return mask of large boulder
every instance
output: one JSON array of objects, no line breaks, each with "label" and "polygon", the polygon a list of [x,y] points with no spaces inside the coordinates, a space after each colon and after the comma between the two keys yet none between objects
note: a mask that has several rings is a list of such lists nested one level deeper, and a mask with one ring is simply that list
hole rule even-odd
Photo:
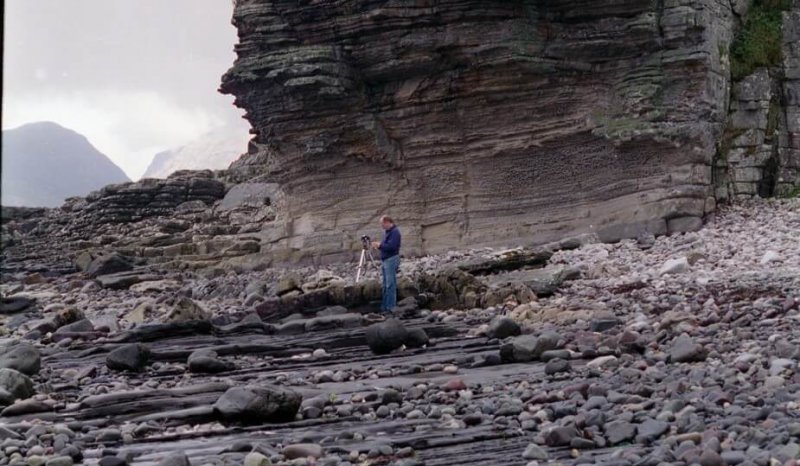
[{"label": "large boulder", "polygon": [[429,338],[427,334],[424,329],[420,328],[409,329],[405,344],[408,348],[421,348],[429,343]]},{"label": "large boulder", "polygon": [[560,338],[560,335],[554,332],[546,332],[539,336],[529,335],[525,335],[514,338],[505,344],[500,349],[500,355],[502,360],[506,362],[526,362],[538,360],[544,352],[557,349]]},{"label": "large boulder", "polygon": [[80,320],[85,319],[85,315],[82,311],[75,307],[68,307],[63,309],[58,310],[54,318],[54,322],[58,328],[59,327],[76,322]]},{"label": "large boulder", "polygon": [[233,369],[236,367],[231,363],[220,359],[215,351],[208,349],[201,349],[193,352],[189,357],[187,363],[190,372],[199,373],[218,373],[228,371]]},{"label": "large boulder", "polygon": [[669,352],[670,360],[672,362],[701,362],[705,360],[708,354],[707,349],[701,344],[697,343],[690,337],[684,334],[676,338],[673,342]]},{"label": "large boulder", "polygon": [[636,434],[636,426],[628,422],[621,420],[615,420],[605,425],[604,428],[607,440],[612,445],[616,445],[623,442],[632,440]]},{"label": "large boulder", "polygon": [[668,260],[663,264],[659,270],[659,275],[675,274],[679,274],[688,271],[691,267],[686,257],[679,257],[681,258],[672,259]]},{"label": "large boulder", "polygon": [[85,270],[90,277],[95,278],[99,276],[132,270],[133,268],[133,264],[131,260],[117,253],[113,253],[105,255],[99,256],[93,259]]},{"label": "large boulder", "polygon": [[13,296],[9,297],[0,297],[0,314],[12,314],[24,311],[25,310],[35,304],[35,299],[23,296]]},{"label": "large boulder", "polygon": [[0,404],[8,405],[17,399],[25,399],[29,398],[35,394],[34,385],[31,379],[24,374],[16,370],[8,368],[2,368],[0,371]]},{"label": "large boulder", "polygon": [[281,296],[293,291],[301,290],[302,278],[298,274],[291,272],[282,276],[277,283],[276,292],[277,296]]},{"label": "large boulder", "polygon": [[170,322],[182,322],[202,320],[210,320],[212,316],[211,312],[199,303],[187,297],[181,297],[175,304],[172,310],[168,313],[167,318]]},{"label": "large boulder", "polygon": [[33,375],[39,372],[41,365],[41,357],[38,349],[30,344],[24,343],[20,343],[0,349],[0,368],[7,368],[16,370],[27,375]]},{"label": "large boulder", "polygon": [[[43,334],[49,332],[54,332],[64,326],[78,322],[85,319],[84,313],[75,307],[66,308],[57,310],[53,316],[47,319],[42,320],[33,327],[33,329]],[[85,326],[84,322],[77,327]],[[79,330],[72,330],[69,332],[75,332]]]},{"label": "large boulder", "polygon": [[85,318],[74,322],[60,326],[55,332],[55,334],[59,335],[77,333],[81,333],[92,332],[96,329],[90,320]]},{"label": "large boulder", "polygon": [[579,278],[581,273],[577,268],[567,267],[548,267],[543,269],[532,271],[526,275],[524,282],[538,297],[545,297],[553,295],[563,284],[565,281],[572,280]]},{"label": "large boulder", "polygon": [[140,371],[146,366],[150,355],[149,349],[144,345],[137,343],[130,343],[122,346],[111,351],[108,355],[106,361],[107,366],[112,370],[125,371]]},{"label": "large boulder", "polygon": [[241,387],[233,387],[227,390],[217,401],[213,407],[215,413],[224,420],[246,423],[275,422],[286,422],[294,420],[302,401],[302,396],[298,393],[286,388],[270,385],[252,385]]},{"label": "large boulder", "polygon": [[89,268],[91,266],[92,262],[96,257],[88,251],[81,251],[76,257],[74,261],[75,266],[81,271],[86,272]]},{"label": "large boulder", "polygon": [[491,338],[505,339],[505,338],[513,336],[519,336],[521,333],[521,328],[519,324],[511,318],[503,316],[498,316],[492,320],[486,332],[486,335]]},{"label": "large boulder", "polygon": [[370,349],[376,354],[387,354],[405,344],[408,339],[408,331],[402,323],[396,319],[388,319],[385,321],[373,324],[366,329],[366,342]]}]

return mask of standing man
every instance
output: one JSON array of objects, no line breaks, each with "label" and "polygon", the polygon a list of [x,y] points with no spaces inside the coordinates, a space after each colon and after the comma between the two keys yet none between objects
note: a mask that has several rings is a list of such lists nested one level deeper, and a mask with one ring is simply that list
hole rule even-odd
[{"label": "standing man", "polygon": [[372,248],[380,250],[382,266],[383,283],[382,288],[383,293],[382,306],[382,312],[391,312],[396,305],[397,299],[397,289],[396,278],[400,260],[399,253],[401,242],[401,233],[390,216],[385,215],[380,218],[381,226],[385,232],[381,242],[372,242]]}]

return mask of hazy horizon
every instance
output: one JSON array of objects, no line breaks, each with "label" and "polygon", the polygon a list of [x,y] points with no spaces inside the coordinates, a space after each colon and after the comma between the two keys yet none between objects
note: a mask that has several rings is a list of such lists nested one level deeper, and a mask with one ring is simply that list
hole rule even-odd
[{"label": "hazy horizon", "polygon": [[134,180],[141,176],[156,153],[183,145],[212,130],[229,125],[246,135],[249,125],[241,118],[242,112],[231,104],[234,98],[217,93],[221,75],[233,64],[236,30],[231,24],[232,5],[230,1],[210,0],[117,0],[110,2],[99,0],[8,0],[5,4],[2,126],[4,130],[39,121],[51,121],[82,134]]}]

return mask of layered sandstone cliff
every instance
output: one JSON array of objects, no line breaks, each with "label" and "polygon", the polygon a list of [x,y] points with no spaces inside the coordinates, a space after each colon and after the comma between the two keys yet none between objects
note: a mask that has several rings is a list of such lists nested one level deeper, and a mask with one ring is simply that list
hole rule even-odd
[{"label": "layered sandstone cliff", "polygon": [[222,91],[235,95],[256,135],[248,153],[232,167],[238,179],[259,178],[280,183],[279,219],[272,234],[274,248],[312,248],[318,255],[344,250],[384,211],[397,216],[406,227],[407,245],[415,252],[434,252],[462,246],[549,241],[573,232],[595,231],[605,240],[635,235],[645,229],[656,234],[698,228],[705,213],[714,208],[711,164],[727,115],[730,82],[727,54],[740,15],[728,1],[607,1],[297,2],[266,0],[238,0],[233,17],[240,37],[237,62],[223,78]]},{"label": "layered sandstone cliff", "polygon": [[[394,215],[404,228],[404,252],[409,255],[482,245],[517,246],[561,241],[590,232],[605,240],[696,229],[718,202],[749,196],[796,196],[800,185],[800,47],[800,0],[789,0],[663,2],[451,2],[444,4],[341,2],[302,3],[241,0],[236,5],[234,21],[240,29],[239,59],[223,80],[223,91],[235,94],[237,104],[245,108],[255,136],[247,153],[226,172],[184,171],[164,179],[110,186],[81,199],[72,199],[41,222],[27,220],[3,240],[18,241],[30,230],[39,238],[57,237],[79,250],[97,247],[194,268],[229,259],[235,266],[258,267],[289,262],[352,259],[358,252],[361,233],[378,234],[375,221],[382,212]],[[772,31],[766,41],[756,26]],[[764,44],[772,46],[770,54],[759,53]],[[37,254],[35,244],[21,254]]]}]

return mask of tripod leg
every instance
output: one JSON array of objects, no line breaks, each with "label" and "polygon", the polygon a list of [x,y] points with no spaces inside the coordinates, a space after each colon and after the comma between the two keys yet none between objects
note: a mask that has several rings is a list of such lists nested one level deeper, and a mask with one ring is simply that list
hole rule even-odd
[{"label": "tripod leg", "polygon": [[363,248],[362,250],[359,262],[357,269],[356,283],[358,283],[360,279],[365,263],[365,251]]}]

